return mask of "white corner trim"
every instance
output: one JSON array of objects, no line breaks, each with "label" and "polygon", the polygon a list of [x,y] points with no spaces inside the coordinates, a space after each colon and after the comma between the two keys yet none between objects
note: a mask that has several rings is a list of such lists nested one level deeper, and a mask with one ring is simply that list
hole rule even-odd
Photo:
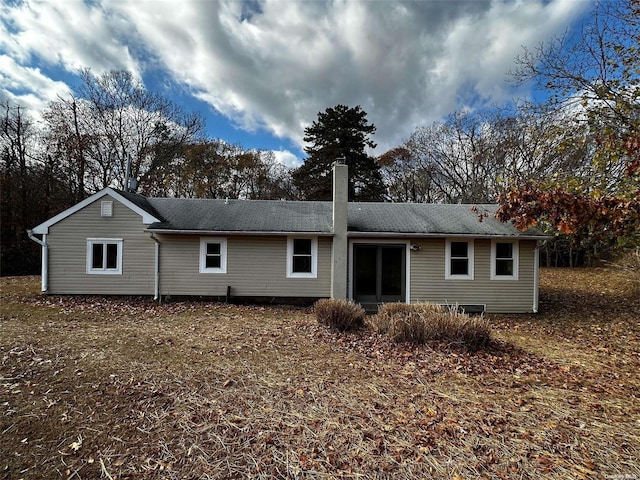
[{"label": "white corner trim", "polygon": [[533,305],[532,307],[533,313],[538,313],[539,307],[539,256],[540,244],[538,241],[534,250],[534,275],[533,298]]},{"label": "white corner trim", "polygon": [[109,196],[116,200],[142,217],[142,223],[147,225],[161,221],[154,216],[150,214],[127,199],[111,188],[108,187],[78,203],[39,225],[35,227],[32,231],[37,234],[48,234],[49,227],[61,221],[105,196]]}]

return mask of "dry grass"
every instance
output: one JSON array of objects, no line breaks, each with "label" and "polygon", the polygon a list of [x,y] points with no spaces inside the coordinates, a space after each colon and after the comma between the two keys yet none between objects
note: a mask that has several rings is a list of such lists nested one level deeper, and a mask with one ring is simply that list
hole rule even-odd
[{"label": "dry grass", "polygon": [[339,331],[348,331],[355,330],[363,326],[365,315],[365,311],[362,306],[352,301],[337,299],[321,299],[314,303],[313,310],[319,324],[332,328]]},{"label": "dry grass", "polygon": [[390,303],[381,305],[377,314],[367,319],[368,323],[375,332],[389,335],[395,342],[410,342],[416,344],[425,344],[431,342],[442,342],[448,345],[473,350],[489,347],[491,338],[491,328],[489,323],[485,318],[477,316],[473,317],[463,313],[459,312],[458,308],[426,303],[412,304]]},{"label": "dry grass", "polygon": [[535,316],[489,316],[497,341],[491,350],[472,353],[431,346],[398,345],[373,332],[335,333],[318,325],[309,310],[191,303],[154,304],[146,300],[40,297],[36,278],[2,278],[0,282],[0,477],[33,479],[154,478],[598,478],[615,475],[640,476],[640,379],[640,307],[638,287],[614,270],[543,271],[542,314]]}]

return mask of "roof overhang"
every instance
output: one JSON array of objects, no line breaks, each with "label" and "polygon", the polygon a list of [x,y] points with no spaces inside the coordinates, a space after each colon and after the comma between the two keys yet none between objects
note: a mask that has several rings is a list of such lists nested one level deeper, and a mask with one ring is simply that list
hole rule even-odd
[{"label": "roof overhang", "polygon": [[548,240],[553,238],[552,236],[522,235],[494,234],[474,234],[466,233],[462,234],[456,233],[428,233],[406,232],[356,232],[350,231],[346,235],[351,238],[410,238],[465,238],[488,239],[502,238],[528,240]]},{"label": "roof overhang", "polygon": [[59,222],[103,197],[108,196],[118,201],[142,217],[142,224],[150,224],[161,221],[160,220],[121,195],[113,189],[108,187],[78,203],[32,229],[32,232],[36,234],[48,234],[49,227]]},{"label": "roof overhang", "polygon": [[332,237],[335,235],[331,232],[315,232],[293,231],[243,231],[221,230],[186,230],[164,229],[148,228],[144,231],[157,234],[176,235],[196,235],[241,236],[317,236]]},{"label": "roof overhang", "polygon": [[[427,233],[405,232],[355,232],[351,231],[346,234],[350,238],[466,238],[491,239],[502,238],[528,240],[545,240],[552,239],[552,236],[516,235],[488,234]],[[331,232],[287,231],[248,231],[226,230],[183,230],[152,228],[148,228],[144,230],[151,233],[170,235],[190,235],[247,236],[315,236],[332,237],[335,235]]]}]

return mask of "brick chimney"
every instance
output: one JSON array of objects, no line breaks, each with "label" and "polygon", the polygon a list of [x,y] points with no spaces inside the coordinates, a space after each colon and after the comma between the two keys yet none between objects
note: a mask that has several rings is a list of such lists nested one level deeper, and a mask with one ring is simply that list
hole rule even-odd
[{"label": "brick chimney", "polygon": [[332,270],[331,271],[331,297],[339,299],[347,299],[347,259],[348,251],[347,228],[348,206],[348,166],[342,163],[336,162],[333,168],[333,200],[332,204],[333,216]]}]

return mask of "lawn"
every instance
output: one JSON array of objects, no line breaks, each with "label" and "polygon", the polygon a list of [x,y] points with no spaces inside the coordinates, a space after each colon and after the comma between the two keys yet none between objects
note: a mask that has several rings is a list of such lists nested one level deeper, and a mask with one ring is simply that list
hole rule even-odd
[{"label": "lawn", "polygon": [[489,350],[470,353],[443,344],[418,347],[394,344],[367,331],[340,335],[318,325],[308,309],[176,302],[159,305],[144,299],[45,297],[38,294],[39,277],[0,278],[0,478],[20,479],[229,478],[556,478],[640,478],[640,284],[624,271],[600,269],[542,270],[540,315],[491,315],[495,340]]}]

